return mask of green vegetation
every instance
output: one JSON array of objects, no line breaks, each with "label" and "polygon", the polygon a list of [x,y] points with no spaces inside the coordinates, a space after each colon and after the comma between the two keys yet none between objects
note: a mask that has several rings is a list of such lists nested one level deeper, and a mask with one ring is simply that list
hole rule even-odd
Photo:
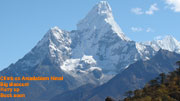
[{"label": "green vegetation", "polygon": [[107,101],[115,101],[113,98],[109,97],[108,97],[104,100]]},{"label": "green vegetation", "polygon": [[[179,67],[178,69],[174,71],[169,73],[169,74],[162,73],[156,78],[152,80],[147,84],[146,84],[144,88],[137,90],[133,91],[129,91],[125,93],[125,97],[126,96],[128,97],[123,100],[126,101],[180,101],[180,61],[177,61],[176,63]],[[104,100],[107,101],[115,101],[112,98],[108,97]]]},{"label": "green vegetation", "polygon": [[[163,73],[159,75],[160,76],[155,79],[150,81],[143,89],[133,91],[129,91],[125,94],[128,95],[127,98],[124,99],[124,101],[180,101],[180,69],[179,67],[176,71],[172,72],[167,75]],[[178,64],[179,65],[180,67],[180,64]]]}]

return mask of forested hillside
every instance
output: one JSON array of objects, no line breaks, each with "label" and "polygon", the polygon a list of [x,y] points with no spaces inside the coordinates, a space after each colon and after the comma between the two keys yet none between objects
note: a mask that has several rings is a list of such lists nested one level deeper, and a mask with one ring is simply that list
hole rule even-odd
[{"label": "forested hillside", "polygon": [[[180,65],[180,61],[176,62],[176,63],[179,67],[179,68],[174,71],[167,74],[161,73],[159,76],[152,80],[147,83],[144,88],[135,90],[136,91],[129,91],[125,93],[125,96],[128,96],[122,101],[180,101]],[[108,97],[104,100],[109,101],[116,101],[113,98],[109,97]],[[121,101],[120,99],[119,101]]]},{"label": "forested hillside", "polygon": [[179,65],[179,68],[176,70],[167,74],[167,75],[163,73],[161,74],[156,78],[152,80],[142,89],[137,90],[133,91],[128,91],[126,94],[127,96],[128,97],[123,100],[126,101],[180,101],[180,61],[179,61],[175,64]]}]

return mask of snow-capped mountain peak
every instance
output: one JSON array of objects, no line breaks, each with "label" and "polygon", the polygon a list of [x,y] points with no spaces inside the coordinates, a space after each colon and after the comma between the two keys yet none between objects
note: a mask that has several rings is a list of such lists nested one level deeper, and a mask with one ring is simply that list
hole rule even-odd
[{"label": "snow-capped mountain peak", "polygon": [[115,34],[116,32],[118,36],[123,40],[128,40],[130,39],[126,38],[118,24],[116,23],[113,16],[111,7],[110,6],[107,1],[100,1],[99,3],[95,5],[92,9],[83,20],[80,21],[77,25],[77,30],[83,31],[86,30],[90,30],[91,32],[95,30],[99,30],[100,32],[105,33],[109,31],[111,29]]},{"label": "snow-capped mountain peak", "polygon": [[174,37],[170,35],[167,35],[158,39],[156,37],[155,41],[161,41],[159,40],[164,41],[169,41],[170,42],[171,40],[171,44],[173,42],[177,43],[178,42]]},{"label": "snow-capped mountain peak", "polygon": [[47,42],[47,41],[56,39],[57,40],[63,39],[61,37],[64,32],[56,26],[51,28],[50,28],[47,32],[42,39],[42,41],[41,39],[37,45],[38,46],[40,46]]},{"label": "snow-capped mountain peak", "polygon": [[[71,45],[71,40],[69,36],[69,32],[62,30],[57,27],[52,27],[54,28],[49,29],[42,39],[38,42],[36,46],[27,54],[21,63],[25,64],[29,66],[29,65],[33,66],[38,64],[38,63],[42,61],[46,58],[50,58],[55,64],[60,65],[61,65],[63,61],[64,61],[70,56],[71,52],[70,43]],[[32,58],[27,58],[30,57]]]},{"label": "snow-capped mountain peak", "polygon": [[103,14],[111,16],[109,15],[112,15],[112,10],[110,6],[107,1],[100,1],[96,6],[95,5],[93,10],[95,10],[99,13],[97,14],[103,15]]},{"label": "snow-capped mountain peak", "polygon": [[160,49],[168,50],[169,51],[174,52],[172,51],[179,53],[180,53],[180,42],[173,37],[174,36],[168,35],[160,38],[155,38],[155,40],[147,42],[146,42],[143,44],[149,45],[157,51]]},{"label": "snow-capped mountain peak", "polygon": [[124,34],[120,28],[115,21],[112,12],[111,8],[107,2],[108,1],[101,1],[93,7],[84,19],[80,21],[77,25],[77,32],[71,33],[73,46],[72,51],[72,57],[75,58],[82,58],[84,54],[85,55],[92,56],[96,60],[97,66],[103,68],[106,73],[111,72],[110,74],[116,73],[118,72],[125,67],[130,63],[134,62],[135,59],[139,59],[140,57],[135,46],[136,46],[134,41],[130,41]]}]

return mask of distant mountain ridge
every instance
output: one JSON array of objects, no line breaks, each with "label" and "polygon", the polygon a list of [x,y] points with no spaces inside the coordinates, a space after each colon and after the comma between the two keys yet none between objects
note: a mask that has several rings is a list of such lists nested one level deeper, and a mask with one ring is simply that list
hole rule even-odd
[{"label": "distant mountain ridge", "polygon": [[155,50],[158,51],[160,49],[168,50],[169,51],[173,52],[180,53],[180,42],[173,37],[174,36],[168,35],[161,38],[157,39],[155,39],[155,40],[142,43],[143,44],[150,46]]}]

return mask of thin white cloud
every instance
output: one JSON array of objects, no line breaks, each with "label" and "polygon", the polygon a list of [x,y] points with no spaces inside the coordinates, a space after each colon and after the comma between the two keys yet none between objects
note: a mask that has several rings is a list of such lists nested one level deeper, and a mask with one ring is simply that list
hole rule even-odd
[{"label": "thin white cloud", "polygon": [[166,2],[170,7],[173,11],[178,12],[180,12],[180,0],[166,0]]},{"label": "thin white cloud", "polygon": [[131,30],[134,32],[139,32],[143,31],[143,28],[139,27],[131,27]]},{"label": "thin white cloud", "polygon": [[137,15],[147,14],[148,15],[153,15],[155,11],[158,11],[159,9],[157,6],[156,2],[154,5],[153,3],[147,11],[143,11],[143,9],[141,8],[133,8],[132,7],[131,12]]},{"label": "thin white cloud", "polygon": [[160,40],[164,37],[162,36],[157,36],[153,39],[156,40]]},{"label": "thin white cloud", "polygon": [[156,3],[154,4],[152,4],[149,9],[149,10],[145,12],[145,14],[150,15],[154,14],[154,12],[159,10],[159,8],[158,8]]},{"label": "thin white cloud", "polygon": [[154,32],[154,30],[152,28],[148,27],[149,28],[136,27],[131,27],[131,30],[134,32],[148,32],[146,33]]},{"label": "thin white cloud", "polygon": [[153,32],[155,31],[151,28],[149,26],[146,30],[146,32],[150,33],[148,32]]},{"label": "thin white cloud", "polygon": [[132,12],[138,15],[140,15],[144,13],[141,8],[132,8],[131,11]]}]

